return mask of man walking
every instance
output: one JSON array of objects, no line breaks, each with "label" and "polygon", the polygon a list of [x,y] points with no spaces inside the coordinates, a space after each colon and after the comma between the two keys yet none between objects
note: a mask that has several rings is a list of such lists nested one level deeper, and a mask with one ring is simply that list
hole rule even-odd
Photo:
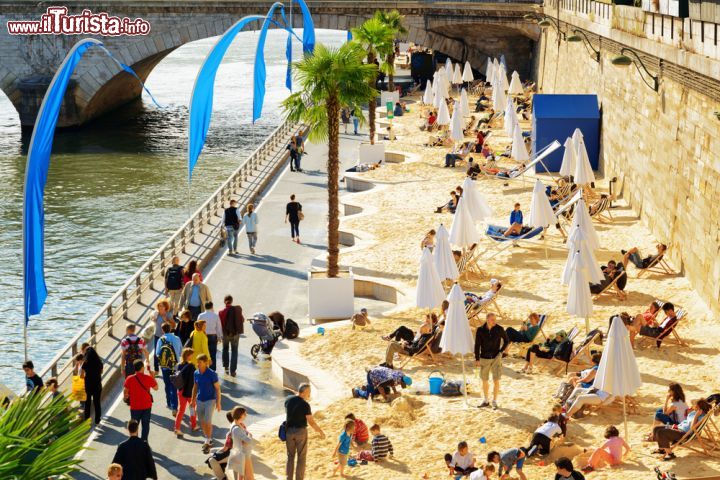
[{"label": "man walking", "polygon": [[206,327],[205,332],[208,339],[208,348],[210,356],[210,369],[216,372],[216,355],[218,342],[222,340],[223,334],[219,316],[213,309],[213,303],[208,301],[205,305],[205,311],[198,316],[198,320],[204,320],[206,323]]},{"label": "man walking", "polygon": [[163,334],[158,340],[155,349],[155,354],[163,377],[167,407],[172,411],[173,416],[177,416],[178,402],[177,389],[173,384],[170,377],[174,372],[181,356],[182,350],[182,345],[179,338],[172,333],[172,326],[167,322],[162,324],[161,329]]},{"label": "man walking", "polygon": [[224,214],[224,223],[227,234],[227,240],[228,254],[237,254],[237,239],[240,229],[240,220],[238,212],[236,200],[231,200],[229,208],[225,209]]},{"label": "man walking", "polygon": [[290,202],[286,206],[286,213],[285,224],[289,221],[291,228],[291,236],[293,241],[300,243],[299,234],[299,224],[301,220],[302,210],[302,205],[295,200],[295,194],[291,194],[290,198]]},{"label": "man walking", "polygon": [[126,378],[135,373],[134,364],[138,360],[142,363],[150,357],[147,350],[145,340],[135,334],[136,329],[136,325],[132,323],[128,323],[126,327],[126,336],[120,341],[122,361],[120,366],[122,375]]},{"label": "man walking", "polygon": [[234,298],[230,295],[226,295],[224,299],[225,308],[219,312],[222,330],[222,340],[223,344],[222,361],[225,373],[234,377],[236,375],[238,355],[238,344],[240,335],[244,334],[244,318],[241,305],[232,305]]},{"label": "man walking", "polygon": [[204,354],[199,354],[196,359],[197,365],[197,369],[194,373],[194,384],[192,394],[191,406],[195,408],[197,417],[200,422],[205,439],[202,448],[204,453],[208,453],[213,442],[212,435],[213,426],[212,422],[213,410],[221,411],[221,392],[217,374],[209,368],[209,361],[208,356]]},{"label": "man walking", "polygon": [[191,321],[195,322],[200,314],[203,310],[206,303],[212,301],[210,290],[202,281],[199,273],[194,273],[192,276],[192,281],[187,283],[183,289],[180,302],[182,307],[188,309],[191,314]]},{"label": "man walking", "polygon": [[131,419],[135,420],[141,423],[142,429],[141,437],[144,442],[148,440],[153,399],[150,389],[157,391],[159,387],[153,376],[144,373],[144,364],[142,360],[135,360],[134,365],[134,374],[129,376],[125,379],[123,397],[128,404],[129,402]]},{"label": "man walking", "polygon": [[298,389],[298,395],[291,397],[285,402],[286,414],[286,444],[287,452],[286,475],[287,480],[304,480],[308,438],[307,429],[308,423],[319,434],[321,439],[325,439],[325,434],[314,420],[309,403],[311,393],[309,384],[303,382]]},{"label": "man walking", "polygon": [[257,224],[259,223],[257,215],[254,210],[255,210],[254,204],[248,204],[247,211],[243,217],[242,222],[244,223],[250,251],[253,254],[255,254],[255,248],[257,241]]},{"label": "man walking", "polygon": [[176,315],[179,314],[180,308],[180,301],[183,285],[182,281],[183,275],[183,268],[179,264],[179,257],[175,255],[172,259],[172,265],[165,271],[165,292],[168,296],[171,304],[172,314]]},{"label": "man walking", "polygon": [[25,374],[26,380],[26,388],[27,392],[32,392],[36,390],[41,390],[44,386],[42,378],[34,372],[34,365],[32,361],[28,360],[23,363],[22,367]]},{"label": "man walking", "polygon": [[119,444],[113,459],[112,463],[122,465],[122,480],[145,480],[149,478],[154,480],[158,479],[155,463],[153,457],[152,451],[148,443],[138,438],[138,429],[139,425],[137,420],[130,420],[127,425],[129,437],[127,440]]},{"label": "man walking", "polygon": [[486,321],[484,325],[477,329],[474,350],[476,362],[476,366],[480,368],[480,374],[483,386],[484,399],[480,407],[486,407],[490,405],[489,398],[489,377],[492,373],[494,384],[492,406],[493,410],[498,408],[497,400],[500,388],[500,380],[502,372],[502,355],[509,345],[509,340],[504,328],[500,327],[496,322],[496,315],[493,313],[488,313],[486,317]]}]

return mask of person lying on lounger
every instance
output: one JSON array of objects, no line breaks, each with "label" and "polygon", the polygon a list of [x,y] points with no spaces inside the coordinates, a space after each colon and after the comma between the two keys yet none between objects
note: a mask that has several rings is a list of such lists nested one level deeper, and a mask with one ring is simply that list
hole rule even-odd
[{"label": "person lying on lounger", "polygon": [[445,159],[445,163],[444,167],[455,167],[456,161],[463,160],[474,148],[474,144],[471,142],[465,142],[459,146],[454,148],[451,152],[446,154]]},{"label": "person lying on lounger", "polygon": [[502,287],[502,283],[494,278],[490,280],[490,289],[481,296],[468,292],[466,292],[465,305],[473,304],[481,306],[493,300]]},{"label": "person lying on lounger", "polygon": [[520,203],[515,203],[514,208],[510,215],[510,226],[503,234],[504,236],[517,235],[521,233],[523,225],[523,214],[520,208]]},{"label": "person lying on lounger", "polygon": [[547,340],[542,345],[538,344],[532,345],[530,349],[527,350],[525,358],[526,362],[525,366],[521,369],[521,373],[532,373],[533,361],[535,357],[547,359],[553,358],[556,349],[567,337],[566,331],[562,330],[556,332],[554,336]]},{"label": "person lying on lounger", "polygon": [[622,276],[617,281],[616,285],[620,291],[624,291],[627,281],[627,275],[623,275],[624,269],[622,264],[617,264],[614,260],[610,260],[606,266],[604,264],[601,268],[603,272],[604,278],[600,283],[594,284],[590,284],[590,291],[594,294],[598,294],[605,290],[618,276]]},{"label": "person lying on lounger", "polygon": [[565,405],[568,419],[569,419],[577,415],[582,415],[584,410],[587,406],[607,404],[613,401],[615,397],[606,392],[593,387],[585,388],[579,386],[572,392]]},{"label": "person lying on lounger", "polygon": [[453,141],[449,138],[447,130],[440,132],[437,136],[433,136],[428,139],[428,143],[425,144],[426,147],[451,146],[453,145]]},{"label": "person lying on lounger", "polygon": [[435,213],[449,212],[454,214],[456,209],[459,198],[455,190],[450,192],[450,200],[445,204],[441,206],[436,209]]},{"label": "person lying on lounger", "polygon": [[658,323],[655,318],[651,318],[649,322],[644,326],[640,328],[639,333],[642,336],[654,338],[658,338],[662,333],[671,328],[678,322],[677,316],[675,312],[675,308],[673,304],[668,302],[661,307],[666,317],[662,322]]},{"label": "person lying on lounger", "polygon": [[506,333],[510,341],[516,343],[531,343],[537,335],[539,328],[539,322],[540,318],[538,314],[533,312],[529,315],[527,320],[523,322],[519,330],[509,327],[506,328]]},{"label": "person lying on lounger", "polygon": [[432,333],[433,328],[437,323],[438,319],[435,313],[430,314],[426,314],[424,320],[416,334],[413,330],[405,326],[401,326],[388,335],[381,336],[381,338],[386,341],[391,341],[411,343],[419,338],[423,335],[426,335]]},{"label": "person lying on lounger", "polygon": [[643,258],[638,248],[634,247],[627,251],[620,250],[624,257],[623,260],[623,265],[627,267],[628,262],[632,262],[638,269],[644,269],[656,261],[660,257],[664,255],[667,249],[666,245],[659,242],[656,246],[657,253]]},{"label": "person lying on lounger", "polygon": [[704,399],[698,399],[693,402],[693,407],[684,420],[676,426],[670,426],[662,425],[653,428],[653,436],[658,444],[658,448],[651,453],[663,455],[663,460],[668,461],[672,460],[676,458],[675,454],[671,451],[673,445],[683,438],[690,430],[696,430],[698,426],[711,409],[711,405]]},{"label": "person lying on lounger", "polygon": [[594,381],[602,356],[599,352],[592,355],[591,360],[593,366],[579,372],[569,374],[567,381],[574,387],[580,386],[583,388],[590,388]]}]

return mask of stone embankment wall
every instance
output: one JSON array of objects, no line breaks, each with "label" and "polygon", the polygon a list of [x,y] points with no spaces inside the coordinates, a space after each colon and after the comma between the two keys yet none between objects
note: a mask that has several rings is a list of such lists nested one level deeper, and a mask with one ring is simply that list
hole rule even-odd
[{"label": "stone embankment wall", "polygon": [[[709,89],[673,80],[661,68],[659,93],[647,86],[634,66],[618,67],[610,64],[619,46],[609,41],[607,50],[602,47],[606,38],[681,66],[690,66],[692,70],[700,73],[717,71],[718,61],[646,38],[605,25],[593,25],[583,18],[561,13],[562,29],[577,26],[602,37],[593,36],[594,47],[601,46],[601,60],[597,63],[582,43],[558,42],[555,29],[547,28],[537,52],[536,78],[543,93],[593,93],[598,95],[602,110],[601,147],[601,167],[605,178],[617,177],[622,194],[659,241],[670,245],[671,264],[685,274],[716,315],[720,314],[720,121],[714,113],[720,111],[718,96]],[[615,18],[612,26],[627,25],[629,11],[619,13],[625,18]],[[705,74],[706,85],[717,87],[718,77]],[[653,245],[642,245],[643,250],[652,253]],[[643,12],[633,8],[633,14],[643,16]],[[546,6],[546,13],[555,16],[555,9],[549,12]],[[657,297],[662,298],[663,292],[657,291]],[[657,76],[658,70],[651,69],[652,74]]]}]

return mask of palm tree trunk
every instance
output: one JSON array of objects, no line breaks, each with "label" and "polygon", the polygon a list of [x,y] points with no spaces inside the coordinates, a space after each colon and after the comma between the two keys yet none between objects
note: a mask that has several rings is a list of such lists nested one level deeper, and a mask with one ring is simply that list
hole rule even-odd
[{"label": "palm tree trunk", "polygon": [[326,102],[326,110],[328,118],[328,158],[327,162],[328,182],[328,242],[327,275],[331,278],[337,277],[339,270],[338,266],[339,256],[339,112],[339,103],[337,95],[330,95]]},{"label": "palm tree trunk", "polygon": [[393,52],[392,54],[388,55],[388,64],[392,67],[391,71],[388,75],[388,91],[391,92],[395,90],[394,79],[394,74],[392,73],[394,71],[394,67],[395,55]]},{"label": "palm tree trunk", "polygon": [[[369,128],[370,144],[375,144],[375,132],[376,102],[376,97],[374,96],[370,101],[368,107],[368,122]],[[375,56],[373,52],[368,53],[367,61],[369,65],[373,64],[375,60]],[[377,78],[372,80],[371,86],[374,90],[377,84]]]}]

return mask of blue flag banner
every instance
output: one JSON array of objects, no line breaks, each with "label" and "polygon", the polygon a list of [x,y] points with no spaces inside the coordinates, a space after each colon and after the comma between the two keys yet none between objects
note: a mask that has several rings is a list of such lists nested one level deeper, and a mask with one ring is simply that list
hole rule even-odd
[{"label": "blue flag banner", "polygon": [[250,22],[261,20],[266,17],[260,15],[253,15],[244,17],[227,30],[218,40],[206,58],[196,78],[191,97],[189,111],[188,183],[192,180],[192,173],[204,146],[211,120],[215,78],[221,62],[230,45],[239,32]]},{"label": "blue flag banner", "polygon": [[347,33],[347,40],[348,42],[352,41],[352,34],[351,30],[348,30]]},{"label": "blue flag banner", "polygon": [[[140,80],[131,68],[117,61],[103,45],[100,41],[93,39],[84,39],[75,44],[69,52],[55,74],[43,99],[34,127],[29,147],[25,175],[23,214],[23,262],[24,284],[24,305],[25,325],[29,321],[29,317],[40,313],[47,297],[47,289],[44,274],[44,193],[50,162],[55,128],[68,83],[77,65],[86,51],[92,47],[99,47],[113,58],[121,68]],[[142,84],[155,103],[159,106],[152,95]]]},{"label": "blue flag banner", "polygon": [[314,51],[315,43],[315,34],[314,23],[309,9],[304,0],[294,0],[300,5],[303,18],[303,50],[304,54],[310,54]]},{"label": "blue flag banner", "polygon": [[289,32],[286,45],[286,57],[287,61],[286,78],[286,86],[288,90],[292,91],[292,33]]}]

